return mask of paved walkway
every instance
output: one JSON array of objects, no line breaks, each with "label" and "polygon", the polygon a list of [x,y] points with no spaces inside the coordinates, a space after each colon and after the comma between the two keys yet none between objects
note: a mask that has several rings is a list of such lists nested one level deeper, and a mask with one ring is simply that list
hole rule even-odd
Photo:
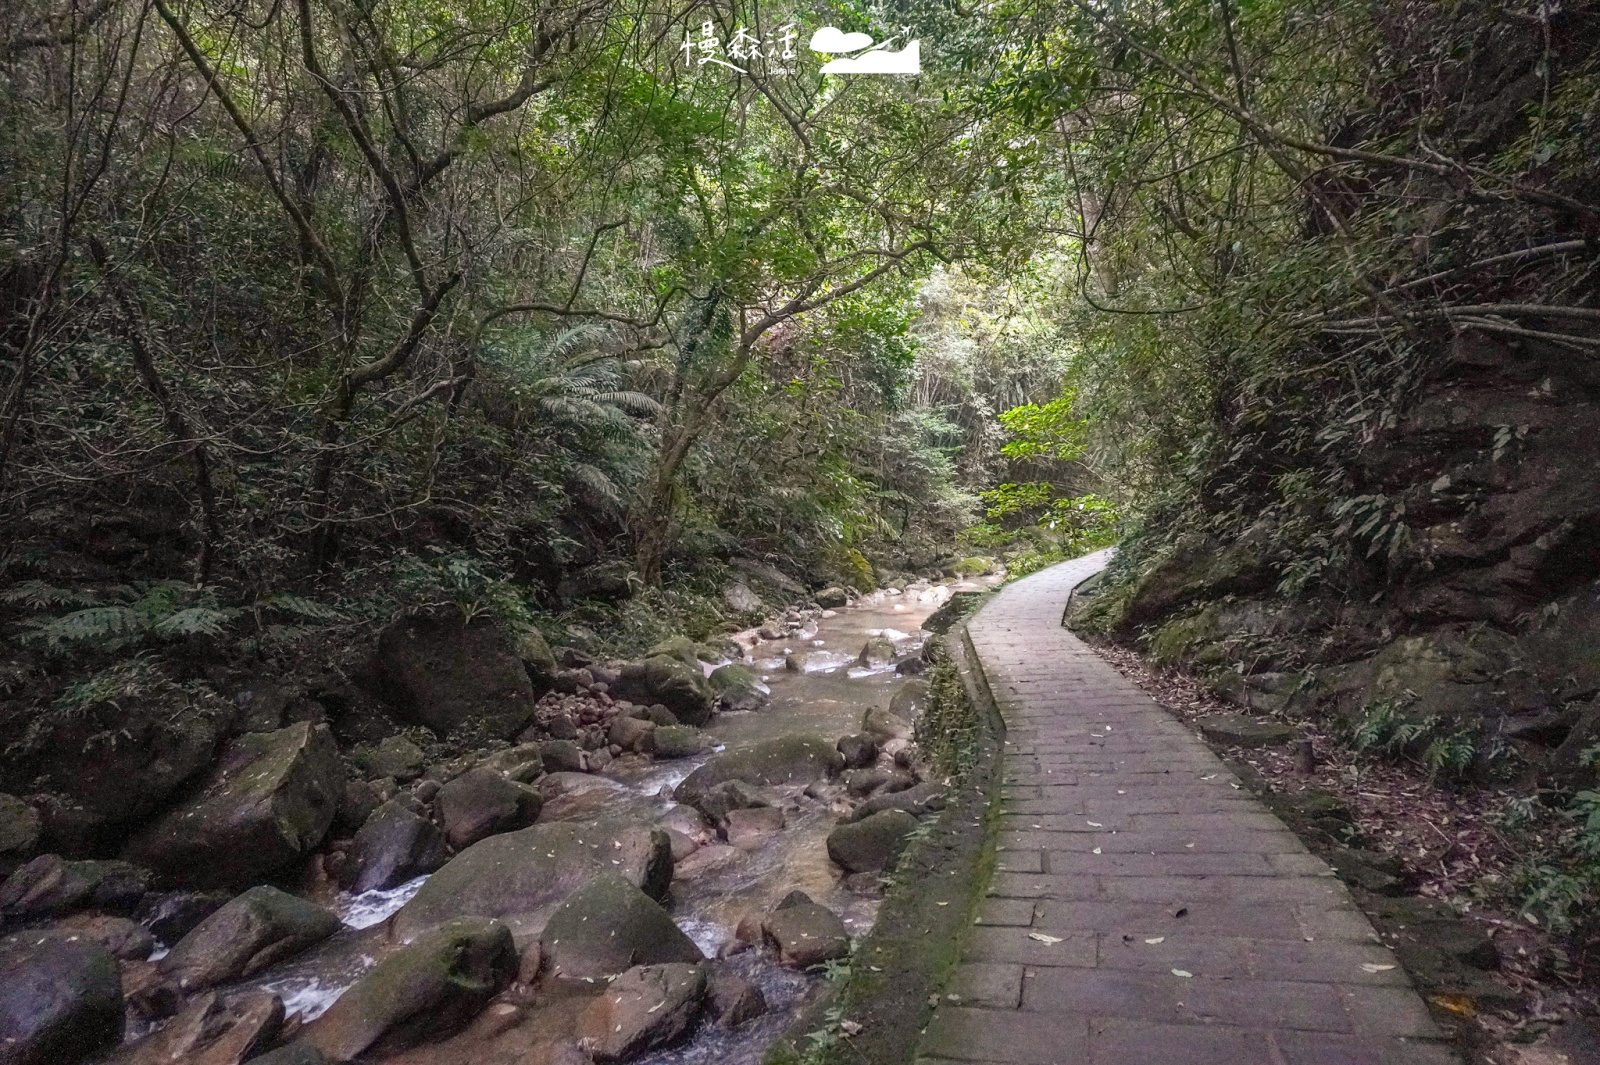
[{"label": "paved walkway", "polygon": [[940,1004],[922,1042],[923,1065],[958,1061],[1039,1065],[1434,1065],[1457,1061],[1442,1044],[1421,1000],[1332,872],[1240,785],[1198,738],[1060,625],[1070,588],[1105,564],[1098,555],[1051,567],[1002,590],[970,623],[971,637],[1007,724],[1004,800],[998,867],[949,995]]}]

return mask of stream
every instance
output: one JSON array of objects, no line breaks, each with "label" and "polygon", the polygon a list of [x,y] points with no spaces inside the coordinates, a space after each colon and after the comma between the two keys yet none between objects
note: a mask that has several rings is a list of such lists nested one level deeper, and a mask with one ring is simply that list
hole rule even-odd
[{"label": "stream", "polygon": [[[776,640],[760,639],[754,629],[732,635],[771,692],[769,704],[759,711],[719,712],[705,729],[720,749],[801,733],[817,733],[831,739],[858,731],[865,710],[886,705],[904,679],[892,665],[863,669],[855,661],[867,639],[884,635],[894,642],[897,659],[918,652],[926,637],[920,624],[957,591],[982,590],[993,581],[915,582],[904,589],[882,588],[842,608],[804,619],[801,629]],[[718,957],[744,915],[770,910],[788,892],[799,889],[839,915],[854,937],[871,930],[879,902],[844,889],[841,875],[828,859],[825,840],[838,818],[822,802],[796,802],[800,788],[780,789],[788,820],[784,829],[747,851],[713,839],[677,864],[667,905],[674,919],[710,958]],[[426,876],[389,890],[338,896],[334,904],[347,929],[323,944],[252,979],[247,984],[282,996],[286,1012],[309,1020],[323,1013],[377,958],[381,924],[416,893]],[[649,1065],[756,1065],[766,1047],[793,1021],[805,996],[822,978],[782,968],[764,949],[731,954],[724,962],[761,988],[770,1012],[731,1031],[706,1025],[685,1043],[634,1060]],[[539,822],[589,820],[599,816],[656,821],[673,809],[672,789],[716,752],[708,751],[694,758],[660,762],[623,758],[600,774],[556,774],[543,780],[562,791],[547,802]],[[789,654],[806,653],[803,671],[785,668]]]}]

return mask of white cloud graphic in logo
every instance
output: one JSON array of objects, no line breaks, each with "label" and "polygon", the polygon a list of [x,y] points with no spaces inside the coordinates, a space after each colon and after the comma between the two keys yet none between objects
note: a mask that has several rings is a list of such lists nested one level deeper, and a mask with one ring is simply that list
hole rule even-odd
[{"label": "white cloud graphic in logo", "polygon": [[869,34],[858,32],[846,33],[833,26],[827,26],[820,29],[812,36],[809,46],[811,50],[826,53],[841,53],[857,51],[873,44],[873,39]]},{"label": "white cloud graphic in logo", "polygon": [[[920,40],[911,40],[899,51],[888,51],[880,47],[856,57],[844,57],[831,60],[820,69],[823,74],[889,74],[912,75],[921,73],[920,52]],[[853,36],[867,36],[862,34]]]}]

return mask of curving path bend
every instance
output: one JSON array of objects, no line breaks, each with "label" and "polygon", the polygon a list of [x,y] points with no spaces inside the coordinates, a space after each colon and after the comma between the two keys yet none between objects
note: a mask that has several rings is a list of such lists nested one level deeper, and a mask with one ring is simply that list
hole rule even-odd
[{"label": "curving path bend", "polygon": [[1006,723],[1004,805],[996,871],[950,988],[923,1037],[918,1065],[977,1062],[1028,1065],[1439,1065],[1455,1062],[1406,976],[1328,867],[1246,791],[1198,738],[1060,624],[1071,588],[1106,564],[1103,552],[1043,570],[1002,590],[970,621],[969,635]]}]

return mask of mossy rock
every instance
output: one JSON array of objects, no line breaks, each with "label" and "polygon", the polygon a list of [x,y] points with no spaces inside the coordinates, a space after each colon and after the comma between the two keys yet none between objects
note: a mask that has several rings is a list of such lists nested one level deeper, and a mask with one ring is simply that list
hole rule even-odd
[{"label": "mossy rock", "polygon": [[766,705],[770,697],[770,691],[753,669],[740,663],[729,663],[714,669],[708,678],[708,683],[718,702],[724,709],[740,711],[755,711]]},{"label": "mossy rock", "polygon": [[700,754],[711,746],[711,742],[704,732],[690,726],[658,726],[654,733],[655,746],[653,753],[658,760],[681,759]]},{"label": "mossy rock", "polygon": [[696,806],[696,798],[729,781],[761,786],[809,783],[830,778],[843,770],[843,758],[834,744],[819,735],[804,734],[765,740],[730,750],[715,756],[685,779],[677,790],[678,800]]},{"label": "mossy rock", "polygon": [[985,556],[968,556],[957,561],[951,568],[958,577],[973,577],[990,575],[997,571],[998,565],[995,559]]},{"label": "mossy rock", "polygon": [[540,938],[541,955],[555,976],[573,979],[593,979],[614,977],[637,965],[704,961],[704,956],[694,942],[682,932],[660,904],[620,877],[604,872],[571,894],[552,915]]}]

